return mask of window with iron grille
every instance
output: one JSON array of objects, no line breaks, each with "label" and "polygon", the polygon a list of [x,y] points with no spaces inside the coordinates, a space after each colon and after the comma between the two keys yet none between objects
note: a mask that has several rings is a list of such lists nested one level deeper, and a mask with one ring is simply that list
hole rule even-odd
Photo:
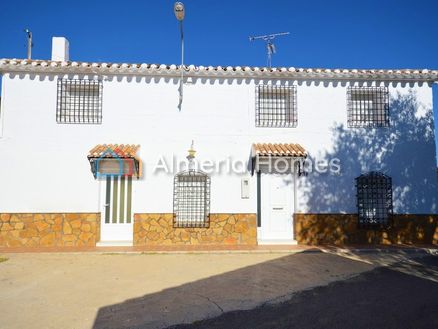
[{"label": "window with iron grille", "polygon": [[102,121],[102,81],[98,80],[78,79],[58,79],[57,102],[57,108],[56,117],[57,123],[94,124],[100,124]]},{"label": "window with iron grille", "polygon": [[284,86],[262,85],[258,85],[256,88],[256,127],[297,127],[297,97],[296,86]]},{"label": "window with iron grille", "polygon": [[174,227],[209,227],[210,207],[210,177],[204,173],[193,170],[177,173],[174,179]]},{"label": "window with iron grille", "polygon": [[357,198],[357,202],[359,222],[359,226],[368,227],[366,226],[375,227],[379,227],[389,225],[389,218],[392,213],[392,182],[391,178],[379,172],[369,172],[371,173],[364,174],[356,178]]},{"label": "window with iron grille", "polygon": [[387,87],[348,87],[347,92],[348,114],[348,127],[388,127],[390,123],[389,118],[389,95]]}]

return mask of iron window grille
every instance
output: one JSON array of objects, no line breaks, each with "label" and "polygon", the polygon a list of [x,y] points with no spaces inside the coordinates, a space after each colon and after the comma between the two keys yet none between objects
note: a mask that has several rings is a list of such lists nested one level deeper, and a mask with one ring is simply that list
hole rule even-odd
[{"label": "iron window grille", "polygon": [[82,79],[58,79],[57,90],[57,108],[56,117],[57,123],[94,124],[100,124],[102,121],[102,81],[98,80]]},{"label": "iron window grille", "polygon": [[389,114],[389,93],[387,87],[348,87],[347,91],[348,119],[348,126],[353,128],[356,127],[387,127],[390,125]]},{"label": "iron window grille", "polygon": [[205,228],[209,227],[210,213],[210,177],[201,171],[189,170],[177,174],[174,179],[174,210],[173,223],[174,227],[196,227]]},{"label": "iron window grille", "polygon": [[364,174],[356,178],[357,201],[359,224],[360,227],[382,227],[387,226],[393,209],[392,200],[392,179],[380,172],[369,172],[371,173]]},{"label": "iron window grille", "polygon": [[284,86],[262,85],[258,85],[256,88],[256,127],[296,127],[298,122],[297,113],[297,93],[296,86]]}]

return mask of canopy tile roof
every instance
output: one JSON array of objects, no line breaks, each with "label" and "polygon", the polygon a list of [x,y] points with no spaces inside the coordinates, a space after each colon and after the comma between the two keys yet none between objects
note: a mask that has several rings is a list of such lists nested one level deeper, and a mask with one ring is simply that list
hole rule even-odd
[{"label": "canopy tile roof", "polygon": [[289,143],[256,143],[252,145],[252,150],[253,156],[281,156],[302,157],[306,157],[307,153],[303,147],[299,144]]},{"label": "canopy tile roof", "polygon": [[114,157],[114,154],[121,158],[134,158],[137,156],[137,152],[141,145],[117,144],[98,144],[89,151],[88,158],[110,157]]},{"label": "canopy tile roof", "polygon": [[[272,68],[264,67],[234,66],[200,66],[190,65],[183,68],[187,76],[200,77],[260,77],[298,79],[346,79],[369,80],[406,81],[421,81],[438,82],[438,70],[422,69],[374,69],[310,68],[276,67]],[[17,59],[0,59],[0,73],[13,72],[58,73],[108,74],[112,75],[179,76],[181,69],[179,65],[150,64],[144,63],[133,64],[129,63],[110,63],[88,62],[39,60]]]}]

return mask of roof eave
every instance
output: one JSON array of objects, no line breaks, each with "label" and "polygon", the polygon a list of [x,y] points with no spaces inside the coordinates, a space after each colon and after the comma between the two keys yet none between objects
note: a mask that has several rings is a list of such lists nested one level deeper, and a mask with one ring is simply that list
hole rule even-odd
[{"label": "roof eave", "polygon": [[[265,78],[307,80],[362,80],[385,81],[426,82],[431,83],[438,82],[438,70],[419,69],[379,70],[333,69],[287,68],[245,67],[197,66],[191,65],[184,68],[186,77],[200,78],[204,77],[249,78]],[[115,75],[180,77],[180,67],[176,65],[136,64],[130,64],[124,63],[120,64],[81,62],[63,62],[35,60],[0,59],[0,73],[17,73],[74,74]]]}]

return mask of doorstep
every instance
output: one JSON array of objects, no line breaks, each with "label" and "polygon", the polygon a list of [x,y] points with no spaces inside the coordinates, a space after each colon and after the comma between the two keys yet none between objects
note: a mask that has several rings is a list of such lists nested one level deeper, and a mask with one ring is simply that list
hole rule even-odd
[{"label": "doorstep", "polygon": [[116,241],[100,241],[96,243],[96,247],[132,247],[134,242],[126,240],[118,240]]},{"label": "doorstep", "polygon": [[288,246],[292,245],[296,245],[298,244],[296,240],[292,239],[260,239],[257,241],[258,245],[266,245],[270,246],[275,245],[288,245]]}]

